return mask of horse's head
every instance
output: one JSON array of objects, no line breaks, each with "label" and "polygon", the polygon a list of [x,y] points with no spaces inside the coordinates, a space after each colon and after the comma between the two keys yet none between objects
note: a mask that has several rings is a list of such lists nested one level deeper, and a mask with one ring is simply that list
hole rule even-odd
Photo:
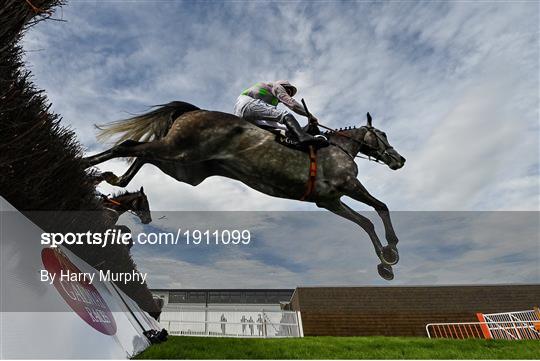
[{"label": "horse's head", "polygon": [[367,125],[362,127],[365,131],[362,141],[365,145],[359,150],[364,154],[386,164],[390,169],[395,170],[399,169],[403,167],[406,159],[397,152],[390,144],[387,138],[386,133],[372,126],[372,119],[369,113],[367,113]]},{"label": "horse's head", "polygon": [[137,215],[143,224],[147,224],[152,221],[149,203],[143,188],[142,186],[138,192],[125,192],[117,194],[110,198],[105,196],[104,201],[108,208],[114,210],[118,215],[120,215],[127,211]]},{"label": "horse's head", "polygon": [[136,195],[131,203],[132,210],[137,214],[143,224],[147,224],[152,221],[150,209],[148,200],[143,188],[142,186],[139,191],[133,194]]}]

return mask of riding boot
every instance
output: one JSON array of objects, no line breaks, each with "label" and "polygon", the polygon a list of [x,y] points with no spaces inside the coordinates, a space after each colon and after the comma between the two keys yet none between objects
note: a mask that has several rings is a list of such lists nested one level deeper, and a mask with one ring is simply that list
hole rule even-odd
[{"label": "riding boot", "polygon": [[316,145],[322,147],[328,145],[326,138],[321,136],[315,137],[310,134],[306,133],[299,124],[297,120],[290,114],[288,114],[283,117],[283,123],[287,128],[290,133],[295,137],[296,137],[300,144],[311,145]]}]

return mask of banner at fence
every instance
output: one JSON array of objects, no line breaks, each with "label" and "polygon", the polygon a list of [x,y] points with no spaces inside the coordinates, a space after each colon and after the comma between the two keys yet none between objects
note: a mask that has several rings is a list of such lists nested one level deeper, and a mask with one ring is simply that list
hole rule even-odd
[{"label": "banner at fence", "polygon": [[1,359],[48,359],[55,358],[82,359],[116,359],[132,357],[149,346],[149,342],[142,332],[151,328],[158,329],[159,325],[132,300],[113,284],[96,279],[90,282],[84,279],[63,281],[58,279],[43,281],[42,274],[47,271],[51,274],[70,273],[74,274],[97,273],[95,269],[63,247],[53,249],[42,246],[39,241],[42,230],[17,211],[0,196],[0,272],[1,276],[0,297]]}]

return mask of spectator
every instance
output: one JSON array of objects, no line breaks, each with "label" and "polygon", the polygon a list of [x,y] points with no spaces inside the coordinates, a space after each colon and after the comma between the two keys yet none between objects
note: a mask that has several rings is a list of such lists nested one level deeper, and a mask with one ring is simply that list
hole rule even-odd
[{"label": "spectator", "polygon": [[261,314],[258,314],[257,324],[258,334],[259,336],[263,336],[263,320]]},{"label": "spectator", "polygon": [[221,330],[223,335],[225,335],[226,331],[226,324],[227,320],[224,314],[222,314],[220,319],[221,323]]},{"label": "spectator", "polygon": [[251,336],[255,335],[254,334],[254,321],[251,315],[249,319],[248,323],[249,321],[249,325]]},{"label": "spectator", "polygon": [[245,315],[242,315],[241,321],[242,327],[242,332],[243,336],[245,334],[246,326],[247,321],[248,321]]}]

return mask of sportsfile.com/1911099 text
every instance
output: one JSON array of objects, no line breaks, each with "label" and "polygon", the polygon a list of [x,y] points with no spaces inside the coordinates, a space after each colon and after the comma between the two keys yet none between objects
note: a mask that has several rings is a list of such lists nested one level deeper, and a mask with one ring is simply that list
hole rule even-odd
[{"label": "sportsfile.com/1911099 text", "polygon": [[114,244],[121,244],[128,245],[132,243],[143,245],[233,245],[248,245],[251,241],[251,231],[246,229],[242,230],[230,230],[226,229],[222,230],[204,230],[194,229],[194,230],[178,228],[177,232],[147,232],[139,233],[134,237],[128,232],[123,232],[118,229],[110,229],[102,233],[87,232],[85,233],[41,233],[41,244],[54,248],[60,245],[86,244],[104,247]]}]

